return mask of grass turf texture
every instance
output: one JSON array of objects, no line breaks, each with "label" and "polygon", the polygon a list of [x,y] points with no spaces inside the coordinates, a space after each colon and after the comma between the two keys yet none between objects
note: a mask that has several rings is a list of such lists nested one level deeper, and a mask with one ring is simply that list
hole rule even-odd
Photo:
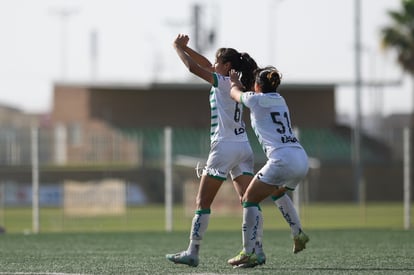
[{"label": "grass turf texture", "polygon": [[[301,207],[300,215],[305,229],[343,229],[382,228],[403,229],[403,207],[401,203],[370,203],[362,207],[357,204],[333,203],[314,203]],[[165,230],[165,208],[161,205],[148,205],[140,207],[128,207],[125,215],[117,216],[91,217],[71,217],[65,216],[61,208],[40,208],[40,229],[42,233],[53,232],[118,232],[157,231],[161,232]],[[0,226],[4,226],[8,233],[15,233],[30,232],[32,225],[32,210],[28,208],[5,208],[0,210]],[[216,213],[213,204],[212,215],[208,231],[215,230],[225,231],[229,230],[233,231],[241,227],[242,208],[238,214],[221,216]],[[287,226],[280,213],[272,203],[262,204],[265,230],[285,230]],[[174,231],[189,231],[192,215],[185,216],[183,206],[176,206],[173,211],[173,225]],[[411,211],[411,220],[414,221],[414,206]]]},{"label": "grass turf texture", "polygon": [[234,269],[226,263],[227,259],[237,254],[241,247],[241,231],[215,231],[207,232],[200,253],[200,265],[196,268],[173,264],[165,259],[165,254],[176,252],[187,247],[188,241],[188,232],[164,233],[160,232],[88,233],[44,233],[35,235],[13,234],[0,235],[0,274],[49,274],[53,273],[70,274],[218,274],[414,274],[414,231],[375,229],[347,229],[345,230],[308,230],[311,239],[306,250],[296,255],[292,254],[292,242],[288,230],[266,230],[264,238],[264,246],[268,259],[266,264],[252,269]]}]

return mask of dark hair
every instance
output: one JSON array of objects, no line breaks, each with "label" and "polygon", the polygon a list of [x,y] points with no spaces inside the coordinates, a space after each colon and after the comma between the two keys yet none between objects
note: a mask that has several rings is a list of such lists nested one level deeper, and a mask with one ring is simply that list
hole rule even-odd
[{"label": "dark hair", "polygon": [[266,66],[268,67],[257,69],[255,72],[256,78],[256,82],[261,88],[263,93],[276,92],[276,90],[280,84],[282,76],[278,70],[275,67],[271,66]]},{"label": "dark hair", "polygon": [[241,73],[241,81],[245,88],[249,89],[253,86],[254,82],[254,71],[258,68],[257,64],[253,58],[247,53],[240,53],[236,50],[232,48],[219,48],[216,53],[216,60],[220,59],[224,63],[230,62],[232,68]]}]

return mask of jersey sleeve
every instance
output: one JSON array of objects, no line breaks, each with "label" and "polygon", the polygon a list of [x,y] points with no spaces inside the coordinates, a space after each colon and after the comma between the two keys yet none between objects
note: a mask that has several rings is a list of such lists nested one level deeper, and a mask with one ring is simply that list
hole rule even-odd
[{"label": "jersey sleeve", "polygon": [[243,94],[242,92],[240,99],[242,104],[247,107],[250,108],[255,107],[253,106],[257,104],[257,99],[254,92],[244,92]]},{"label": "jersey sleeve", "polygon": [[230,82],[229,77],[215,73],[213,73],[214,83],[214,87],[219,89],[221,91],[229,91],[230,89]]},{"label": "jersey sleeve", "polygon": [[218,85],[218,77],[216,73],[213,73],[213,81],[214,79],[213,87],[216,87],[217,89]]}]

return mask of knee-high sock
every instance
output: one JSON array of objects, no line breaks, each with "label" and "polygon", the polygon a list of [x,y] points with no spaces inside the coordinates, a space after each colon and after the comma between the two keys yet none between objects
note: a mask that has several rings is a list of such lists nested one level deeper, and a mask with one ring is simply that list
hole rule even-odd
[{"label": "knee-high sock", "polygon": [[262,215],[259,209],[259,205],[255,203],[243,202],[243,224],[242,228],[243,236],[243,250],[248,253],[251,253],[255,251],[255,247],[259,226],[262,222]]},{"label": "knee-high sock", "polygon": [[188,247],[187,252],[190,254],[198,254],[200,245],[208,226],[210,215],[210,209],[204,209],[200,210],[196,210],[194,216],[192,220],[190,236],[190,243]]},{"label": "knee-high sock", "polygon": [[[259,253],[263,253],[263,215],[259,222],[257,232],[256,238],[255,249],[256,254]],[[260,206],[258,208],[261,214],[262,214]]]},{"label": "knee-high sock", "polygon": [[301,223],[296,210],[291,199],[290,198],[285,192],[282,196],[278,197],[272,196],[272,199],[282,214],[284,218],[289,225],[290,226],[292,235],[295,236],[301,231]]}]

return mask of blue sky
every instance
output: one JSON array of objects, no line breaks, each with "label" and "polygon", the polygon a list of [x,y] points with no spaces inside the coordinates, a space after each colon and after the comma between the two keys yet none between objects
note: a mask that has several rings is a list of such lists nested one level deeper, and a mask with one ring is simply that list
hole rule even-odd
[{"label": "blue sky", "polygon": [[[204,53],[212,60],[215,48],[225,46],[250,53],[260,65],[275,65],[283,74],[285,83],[305,82],[340,83],[351,83],[354,78],[354,0],[228,0],[224,1],[168,0],[137,1],[129,0],[0,0],[0,33],[2,40],[0,47],[0,104],[6,104],[31,112],[46,112],[51,109],[53,82],[59,80],[82,82],[93,80],[107,82],[142,83],[156,81],[175,81],[179,82],[194,81],[177,58],[172,47],[172,41],[178,32],[190,34],[190,46],[192,30],[190,18],[193,4],[198,3],[204,8],[201,15],[205,29],[215,29],[217,34],[216,44]],[[383,51],[380,46],[379,30],[390,21],[385,11],[399,7],[400,0],[362,0],[362,11],[363,77],[365,81],[374,80],[392,81],[402,78],[403,74],[395,63],[395,53]],[[364,112],[379,111],[386,114],[411,111],[411,84],[404,76],[404,84],[398,88],[364,89],[363,104]],[[337,96],[338,113],[353,113],[353,88],[339,86]],[[96,60],[91,57],[91,35],[94,31],[97,35],[97,45]],[[62,11],[67,11],[71,14],[63,21]]]}]

